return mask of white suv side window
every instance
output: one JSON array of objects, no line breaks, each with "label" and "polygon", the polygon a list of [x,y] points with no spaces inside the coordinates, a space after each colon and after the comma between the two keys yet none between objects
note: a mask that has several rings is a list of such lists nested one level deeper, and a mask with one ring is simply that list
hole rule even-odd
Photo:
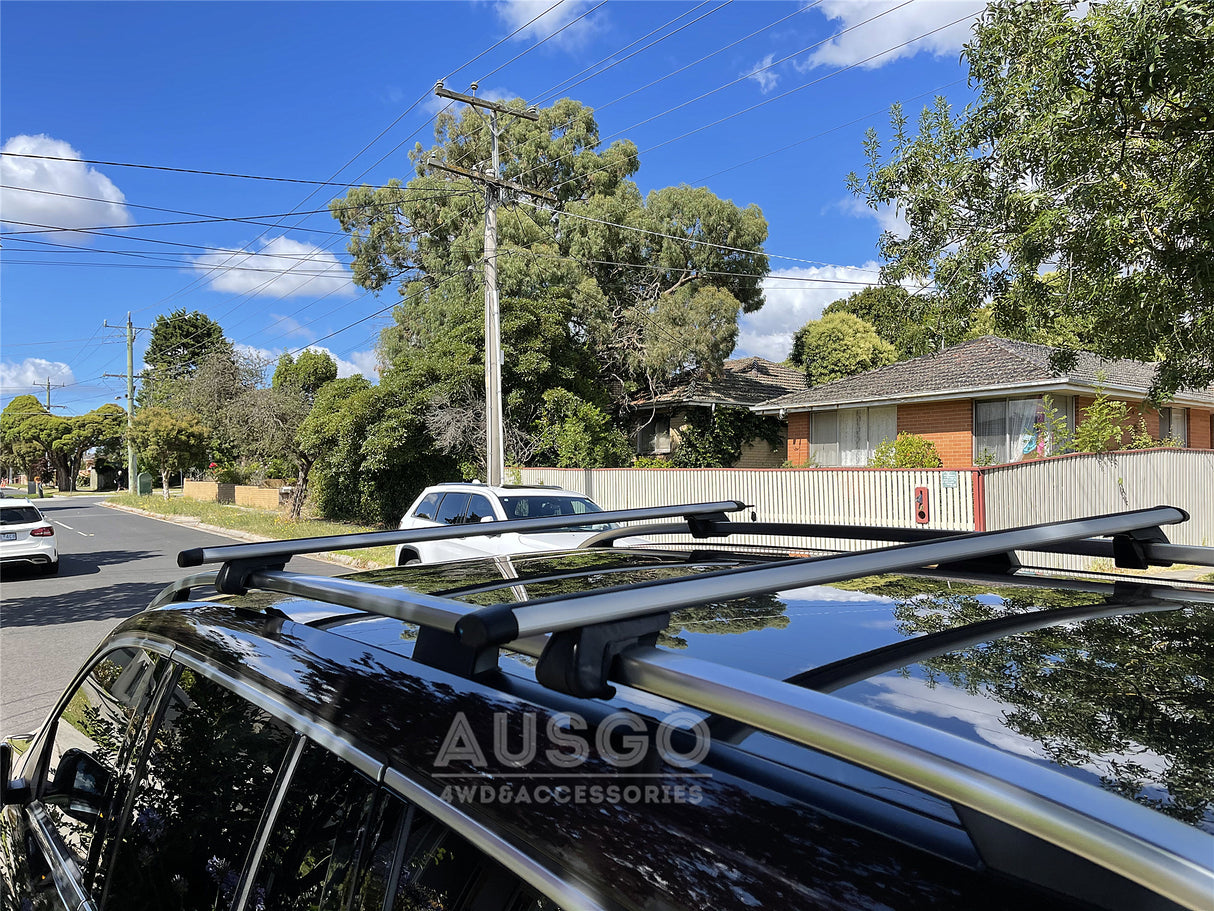
[{"label": "white suv side window", "polygon": [[415,518],[434,521],[439,501],[443,495],[438,492],[434,492],[425,496],[414,512],[413,517]]},{"label": "white suv side window", "polygon": [[496,516],[491,503],[486,497],[478,494],[472,494],[470,500],[469,505],[466,512],[465,523],[478,523],[487,517],[492,520],[496,520]]},{"label": "white suv side window", "polygon": [[462,523],[469,498],[468,493],[448,493],[444,496],[435,516],[435,520],[443,524],[453,525]]}]

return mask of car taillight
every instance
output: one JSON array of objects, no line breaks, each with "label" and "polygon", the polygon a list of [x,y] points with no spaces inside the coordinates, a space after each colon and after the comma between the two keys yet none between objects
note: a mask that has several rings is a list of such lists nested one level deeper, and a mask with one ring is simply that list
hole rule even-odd
[{"label": "car taillight", "polygon": [[48,526],[36,528],[30,531],[31,536],[54,536],[54,531],[53,526]]}]

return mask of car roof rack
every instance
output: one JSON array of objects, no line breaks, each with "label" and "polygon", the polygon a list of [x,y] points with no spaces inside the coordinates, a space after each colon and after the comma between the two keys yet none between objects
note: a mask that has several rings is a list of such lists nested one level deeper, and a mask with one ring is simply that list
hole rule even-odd
[{"label": "car roof rack", "polygon": [[[826,693],[655,647],[657,635],[668,623],[670,611],[695,604],[882,573],[935,567],[948,572],[993,558],[987,565],[1004,565],[1013,551],[1029,549],[1068,553],[1105,543],[1119,560],[1143,562],[1184,554],[1187,562],[1214,565],[1214,548],[1172,546],[1159,527],[1188,519],[1183,509],[1160,507],[990,532],[936,535],[890,547],[811,558],[782,560],[506,605],[479,607],[445,597],[354,580],[286,572],[280,567],[294,554],[421,539],[416,530],[209,548],[181,553],[181,565],[223,562],[221,570],[193,575],[160,593],[159,605],[185,599],[190,585],[232,584],[304,597],[419,624],[412,659],[472,677],[496,669],[499,646],[537,658],[536,678],[551,688],[582,697],[613,695],[610,682],[623,684],[857,764],[1033,835],[1119,874],[1191,909],[1204,909],[1214,888],[1214,872],[1209,863],[1209,835],[1098,787],[1077,788],[1071,778],[1017,756]],[[726,523],[722,513],[745,508],[738,500],[653,510],[631,510],[594,514],[597,521],[629,521],[684,515],[693,534],[751,533],[754,523]],[[549,518],[444,529],[426,539],[563,527]],[[1131,586],[1142,600],[1167,597],[1157,588]],[[889,654],[862,655],[872,666],[894,658]],[[853,537],[879,539],[874,528],[858,529]],[[825,526],[800,526],[800,534],[818,534]],[[1172,598],[1187,594],[1168,589]]]}]

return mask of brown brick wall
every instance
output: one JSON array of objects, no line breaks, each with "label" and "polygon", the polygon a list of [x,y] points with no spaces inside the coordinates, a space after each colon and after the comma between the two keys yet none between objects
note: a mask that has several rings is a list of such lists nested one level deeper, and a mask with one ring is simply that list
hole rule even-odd
[{"label": "brown brick wall", "polygon": [[809,457],[809,412],[798,412],[787,415],[787,460],[794,465],[803,465]]},{"label": "brown brick wall", "polygon": [[733,468],[762,469],[777,468],[781,467],[785,460],[786,445],[773,450],[772,446],[764,440],[757,439],[743,446],[741,456]]},{"label": "brown brick wall", "polygon": [[923,437],[934,444],[946,469],[966,468],[973,464],[973,405],[971,400],[955,401],[899,405],[897,412],[897,433],[912,433]]},{"label": "brown brick wall", "polygon": [[1214,449],[1214,410],[1206,409],[1189,409],[1189,439],[1191,448]]},{"label": "brown brick wall", "polygon": [[269,510],[276,510],[279,506],[279,489],[240,485],[234,487],[234,498],[236,505]]}]

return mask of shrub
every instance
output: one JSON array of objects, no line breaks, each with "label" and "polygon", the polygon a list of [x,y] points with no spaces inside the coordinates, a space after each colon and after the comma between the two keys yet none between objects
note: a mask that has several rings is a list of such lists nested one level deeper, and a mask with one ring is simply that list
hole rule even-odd
[{"label": "shrub", "polygon": [[937,468],[943,465],[934,443],[916,434],[899,433],[895,441],[883,440],[876,448],[870,467],[883,468]]},{"label": "shrub", "polygon": [[660,457],[652,456],[636,456],[630,467],[638,469],[664,469],[673,467],[670,461]]}]

